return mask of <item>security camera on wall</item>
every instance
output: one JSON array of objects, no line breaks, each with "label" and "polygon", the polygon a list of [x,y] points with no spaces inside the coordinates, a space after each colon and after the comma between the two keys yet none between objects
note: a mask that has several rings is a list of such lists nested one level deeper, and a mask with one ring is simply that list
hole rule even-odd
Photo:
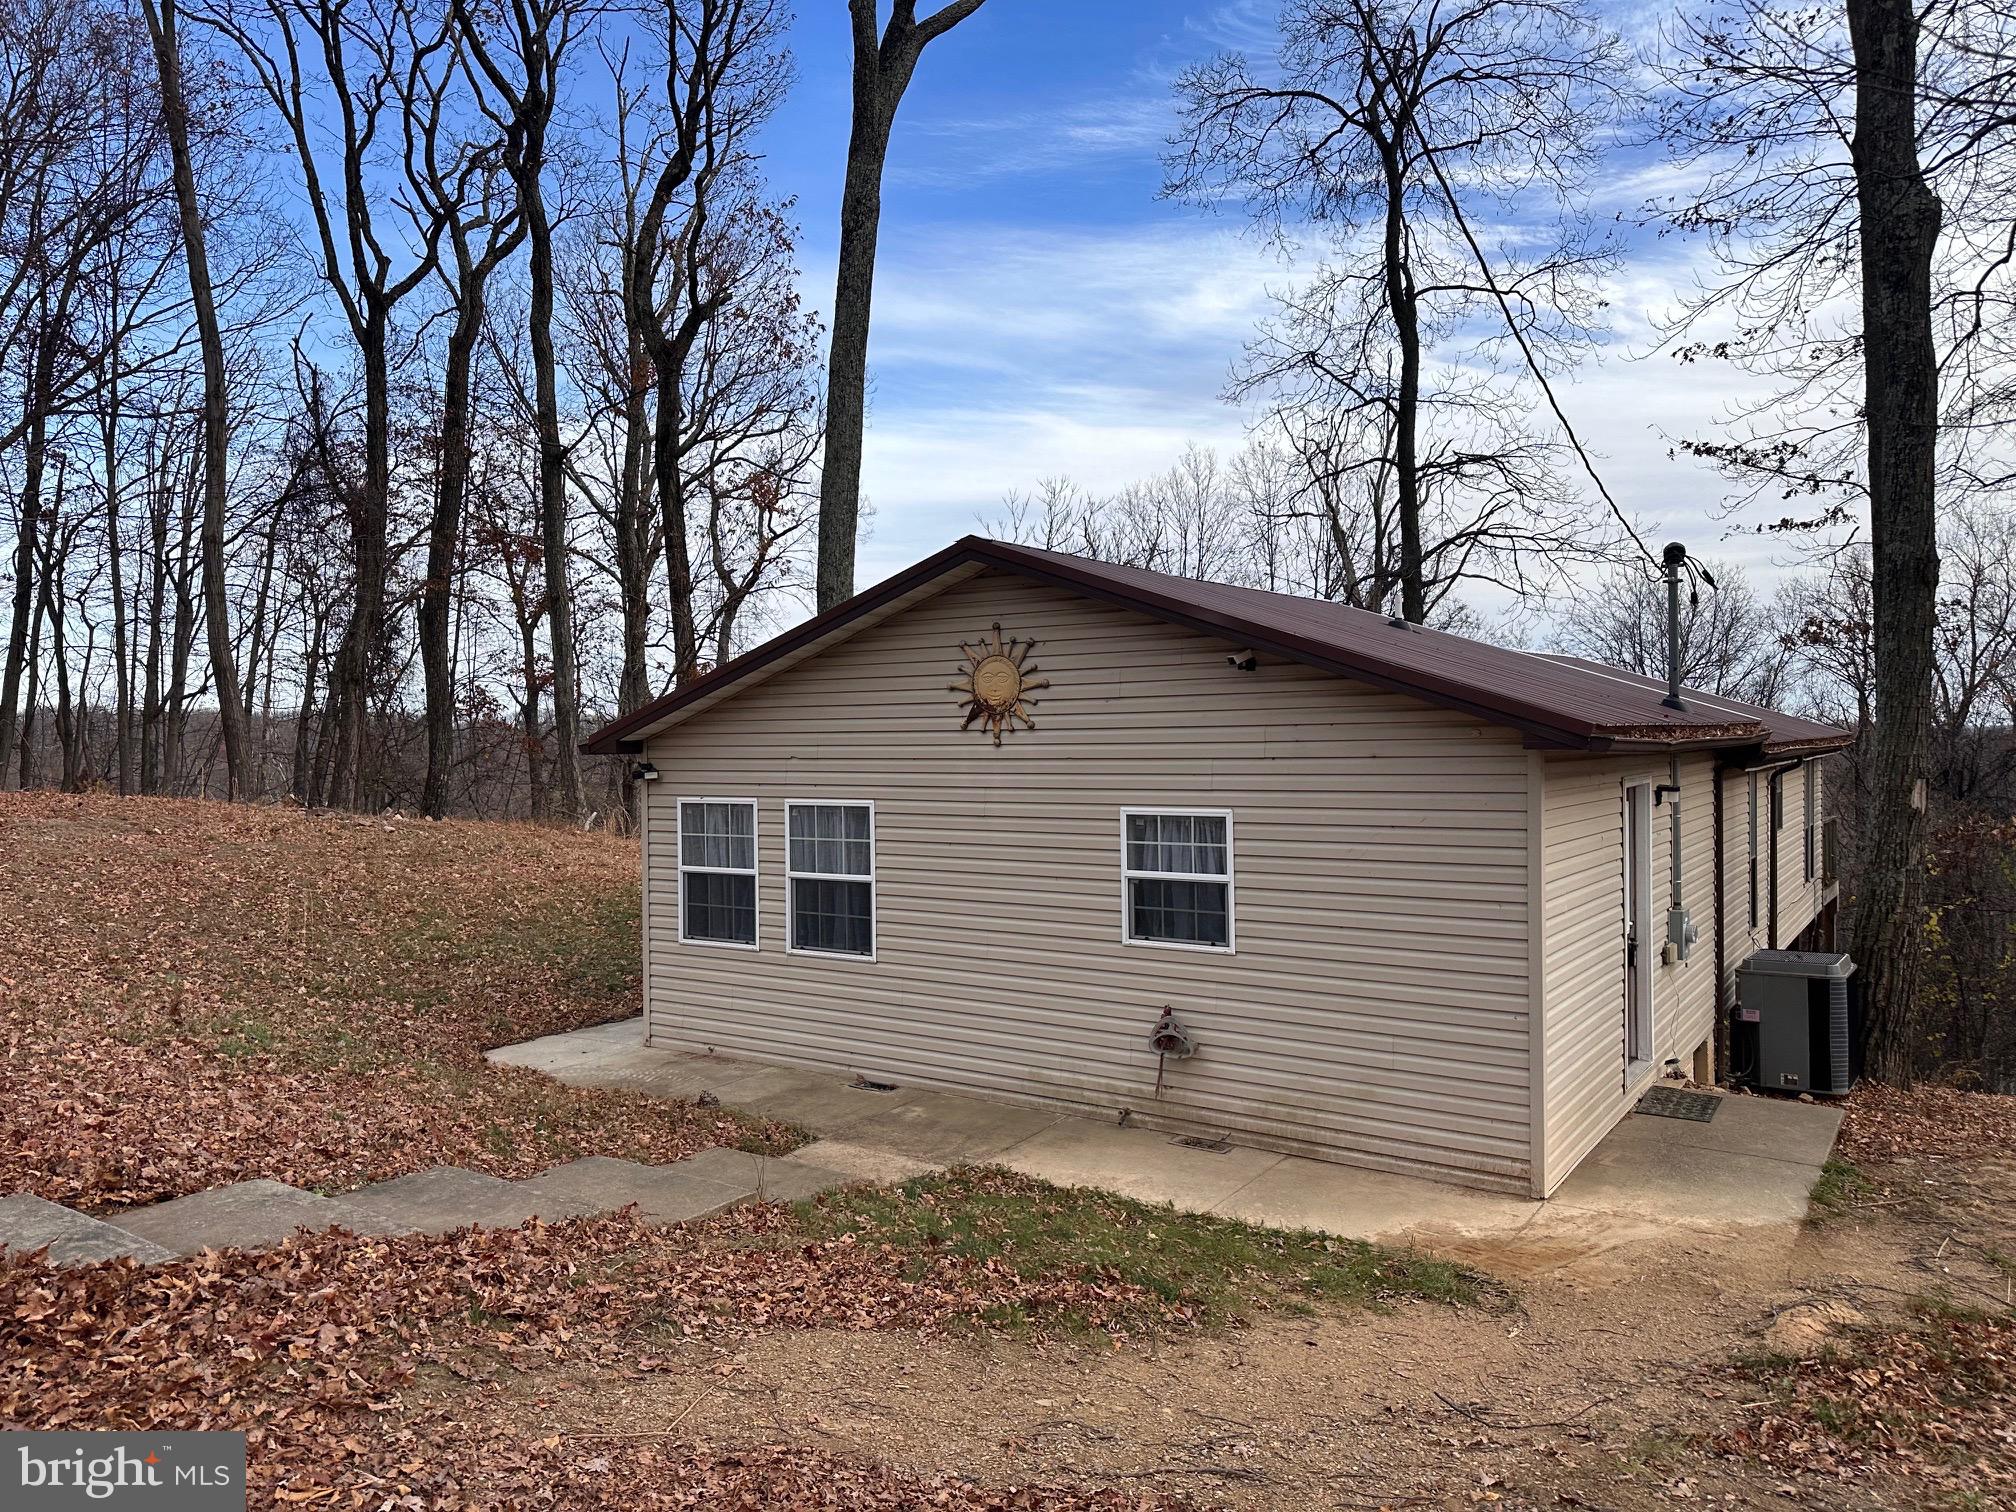
[{"label": "security camera on wall", "polygon": [[1242,649],[1228,654],[1226,658],[1229,667],[1244,672],[1254,672],[1257,668],[1257,655],[1249,649]]}]

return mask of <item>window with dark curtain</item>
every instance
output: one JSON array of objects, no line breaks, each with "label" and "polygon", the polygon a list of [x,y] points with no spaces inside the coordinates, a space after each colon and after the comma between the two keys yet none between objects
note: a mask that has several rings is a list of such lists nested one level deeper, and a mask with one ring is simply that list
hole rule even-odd
[{"label": "window with dark curtain", "polygon": [[1226,814],[1130,811],[1123,816],[1123,876],[1125,888],[1126,939],[1132,942],[1173,944],[1212,949],[1230,949],[1232,940],[1230,824]]}]

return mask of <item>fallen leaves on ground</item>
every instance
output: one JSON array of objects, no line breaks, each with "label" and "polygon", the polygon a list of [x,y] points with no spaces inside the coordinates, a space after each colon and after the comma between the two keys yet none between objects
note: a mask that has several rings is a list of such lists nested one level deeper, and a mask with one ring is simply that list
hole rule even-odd
[{"label": "fallen leaves on ground", "polygon": [[[777,1327],[915,1330],[979,1323],[1008,1309],[1034,1321],[1085,1320],[1123,1332],[1141,1322],[1183,1323],[1184,1310],[1144,1288],[1091,1274],[1023,1275],[1000,1263],[941,1253],[920,1266],[915,1256],[846,1236],[808,1242],[785,1207],[761,1204],[673,1230],[619,1216],[433,1238],[359,1239],[338,1232],[299,1236],[270,1250],[203,1255],[142,1270],[124,1262],[60,1271],[30,1257],[0,1253],[0,1428],[234,1429],[247,1431],[254,1497],[336,1505],[451,1507],[463,1505],[1054,1508],[1166,1507],[1175,1503],[1070,1487],[989,1489],[776,1446],[723,1455],[657,1441],[612,1447],[571,1440],[508,1441],[462,1422],[458,1393],[508,1367],[572,1360],[609,1373],[648,1369],[655,1338],[730,1335]],[[421,1373],[457,1386],[431,1398]]]},{"label": "fallen leaves on ground", "polygon": [[1839,1141],[1839,1154],[1859,1165],[1917,1160],[1977,1160],[2016,1157],[2016,1098],[1927,1084],[1904,1090],[1866,1081],[1849,1097]]},{"label": "fallen leaves on ground", "polygon": [[630,1092],[566,1088],[533,1073],[488,1065],[484,1048],[625,1017],[637,1010],[637,851],[617,838],[527,825],[370,819],[277,807],[34,792],[0,794],[0,1064],[0,1195],[21,1190],[95,1211],[143,1203],[256,1176],[336,1190],[445,1162],[518,1177],[584,1154],[665,1162],[716,1144],[780,1151],[796,1139],[783,1125]]},{"label": "fallen leaves on ground", "polygon": [[1767,1362],[1751,1371],[1773,1391],[1770,1399],[1755,1406],[1755,1421],[1729,1435],[1726,1448],[1759,1459],[1785,1475],[1845,1478],[1904,1476],[1952,1496],[1978,1499],[1954,1505],[2008,1505],[2016,1492],[2016,1414],[2011,1405],[2016,1386],[2016,1320],[1973,1313],[1933,1312],[1920,1326],[1856,1331],[1811,1359]]}]

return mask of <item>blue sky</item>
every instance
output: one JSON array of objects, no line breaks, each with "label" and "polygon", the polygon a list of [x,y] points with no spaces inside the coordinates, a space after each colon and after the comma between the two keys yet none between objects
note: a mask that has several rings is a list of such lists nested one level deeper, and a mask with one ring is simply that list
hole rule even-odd
[{"label": "blue sky", "polygon": [[[1293,277],[1233,216],[1212,216],[1159,199],[1159,152],[1176,119],[1170,83],[1182,67],[1227,46],[1263,50],[1271,34],[1272,1],[1190,5],[1168,0],[993,0],[929,49],[901,109],[887,177],[870,359],[872,382],[863,489],[876,514],[859,569],[864,586],[974,528],[1008,493],[1061,473],[1099,491],[1168,467],[1188,440],[1235,448],[1249,417],[1219,399],[1230,368],[1266,304],[1267,289]],[[1770,545],[1731,534],[1720,508],[1728,489],[1710,469],[1669,455],[1669,435],[1703,433],[1733,397],[1756,388],[1725,368],[1681,365],[1650,350],[1652,322],[1700,267],[1700,249],[1639,234],[1612,287],[1613,337],[1562,394],[1613,491],[1656,541],[1679,535],[1703,555],[1742,560],[1761,581],[1775,575]],[[797,198],[807,299],[818,309],[830,305],[833,244],[849,112],[847,11],[841,0],[802,0],[792,39],[800,81],[764,141],[772,187]],[[1659,168],[1642,153],[1623,153],[1597,196],[1601,214],[1635,209]]]}]

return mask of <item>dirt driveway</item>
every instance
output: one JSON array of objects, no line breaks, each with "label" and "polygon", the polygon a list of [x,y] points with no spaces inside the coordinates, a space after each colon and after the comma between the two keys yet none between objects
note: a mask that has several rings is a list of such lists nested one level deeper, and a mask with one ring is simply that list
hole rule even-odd
[{"label": "dirt driveway", "polygon": [[486,1401],[491,1426],[594,1443],[664,1437],[713,1445],[790,1444],[1005,1485],[1071,1479],[1253,1508],[1554,1507],[1636,1508],[1689,1502],[1741,1506],[1904,1507],[2006,1505],[1882,1469],[1841,1474],[1768,1465],[1717,1452],[1716,1438],[1770,1408],[1771,1391],[1732,1362],[1852,1346],[1851,1319],[1876,1327],[1903,1318],[1922,1297],[2000,1301],[2009,1278],[1989,1256],[2010,1252],[2016,1165],[1942,1176],[1937,1202],[1864,1192],[1862,1206],[1813,1226],[1722,1234],[1659,1234],[1577,1247],[1571,1236],[1473,1245],[1465,1258],[1514,1282],[1515,1304],[1503,1313],[1413,1302],[1386,1313],[1274,1314],[1229,1332],[1113,1345],[822,1331],[769,1334],[732,1348],[671,1345],[650,1372],[617,1381],[605,1374],[520,1377]]}]

